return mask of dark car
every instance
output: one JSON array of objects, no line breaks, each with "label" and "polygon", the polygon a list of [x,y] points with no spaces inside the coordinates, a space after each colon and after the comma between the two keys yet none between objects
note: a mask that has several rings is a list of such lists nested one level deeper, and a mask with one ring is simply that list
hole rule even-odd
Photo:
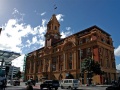
[{"label": "dark car", "polygon": [[120,84],[118,83],[114,83],[114,84],[106,88],[106,90],[120,90]]},{"label": "dark car", "polygon": [[20,80],[12,80],[11,79],[10,84],[16,86],[20,86]]},{"label": "dark car", "polygon": [[46,88],[50,90],[54,88],[56,90],[57,90],[60,85],[59,86],[59,81],[57,80],[46,80],[43,82],[44,83],[40,85],[40,87],[41,89]]}]

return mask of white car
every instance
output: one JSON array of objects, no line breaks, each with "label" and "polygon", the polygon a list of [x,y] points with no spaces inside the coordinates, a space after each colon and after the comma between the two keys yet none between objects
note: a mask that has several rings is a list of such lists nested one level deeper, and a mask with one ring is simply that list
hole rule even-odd
[{"label": "white car", "polygon": [[79,83],[77,79],[63,79],[60,84],[61,88],[64,89],[77,89],[79,87]]}]

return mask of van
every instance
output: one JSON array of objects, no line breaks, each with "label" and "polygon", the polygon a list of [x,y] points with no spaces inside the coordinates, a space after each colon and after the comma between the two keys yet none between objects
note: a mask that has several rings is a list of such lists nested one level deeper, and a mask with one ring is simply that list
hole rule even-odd
[{"label": "van", "polygon": [[63,79],[63,81],[62,79],[60,83],[61,89],[72,89],[70,90],[74,89],[77,89],[79,87],[79,83],[77,79]]}]

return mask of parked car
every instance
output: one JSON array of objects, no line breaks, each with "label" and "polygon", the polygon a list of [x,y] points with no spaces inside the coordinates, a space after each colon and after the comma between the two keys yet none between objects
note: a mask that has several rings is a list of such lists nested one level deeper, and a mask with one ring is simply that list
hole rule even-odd
[{"label": "parked car", "polygon": [[20,86],[20,80],[14,79],[15,80],[11,80],[10,83],[12,85],[16,86]]},{"label": "parked car", "polygon": [[67,89],[77,89],[79,87],[79,83],[77,79],[63,79],[60,84],[60,86],[63,90],[64,88]]},{"label": "parked car", "polygon": [[35,80],[30,80],[32,79],[28,80],[29,81],[25,82],[25,85],[28,85],[28,82],[30,82],[30,84],[35,86],[36,84]]},{"label": "parked car", "polygon": [[8,86],[7,85],[7,81],[6,77],[1,77],[0,75],[0,87],[4,82],[4,87]]},{"label": "parked car", "polygon": [[57,90],[60,85],[59,86],[59,81],[57,80],[45,80],[40,86],[41,89],[46,88],[50,90],[54,88],[56,90]]},{"label": "parked car", "polygon": [[120,83],[115,83],[112,85],[107,87],[106,90],[120,90]]}]

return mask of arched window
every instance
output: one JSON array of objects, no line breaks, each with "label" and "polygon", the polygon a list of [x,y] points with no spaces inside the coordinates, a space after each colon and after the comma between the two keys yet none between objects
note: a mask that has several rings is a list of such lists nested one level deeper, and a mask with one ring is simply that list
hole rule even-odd
[{"label": "arched window", "polygon": [[57,30],[57,26],[56,25],[54,29]]},{"label": "arched window", "polygon": [[72,60],[73,56],[72,58],[72,53],[71,51],[68,55],[68,69],[72,69]]},{"label": "arched window", "polygon": [[56,69],[57,65],[56,67],[57,61],[57,57],[53,57],[52,62],[52,71],[56,71]]}]

